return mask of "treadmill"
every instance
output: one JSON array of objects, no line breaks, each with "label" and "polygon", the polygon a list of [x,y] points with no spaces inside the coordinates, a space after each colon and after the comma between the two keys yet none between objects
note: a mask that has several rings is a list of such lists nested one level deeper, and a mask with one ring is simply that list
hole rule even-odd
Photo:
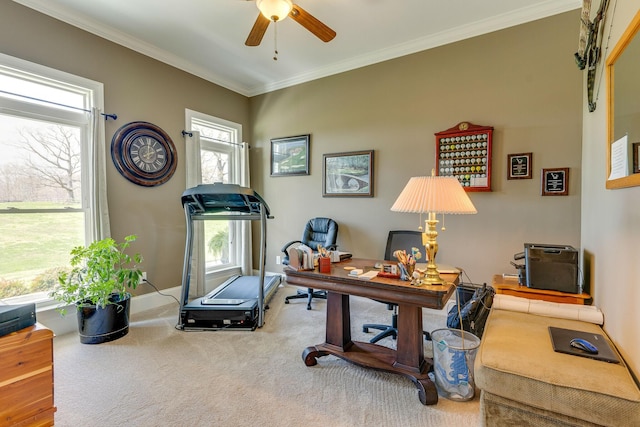
[{"label": "treadmill", "polygon": [[[215,183],[198,185],[187,190],[180,196],[185,213],[187,230],[179,318],[177,328],[181,330],[253,330],[263,326],[266,304],[277,290],[280,283],[280,275],[265,276],[266,238],[266,219],[271,217],[268,205],[254,190],[234,184]],[[259,220],[261,225],[260,250],[260,268],[258,276],[233,276],[208,294],[188,302],[193,250],[193,223],[202,220]]]}]

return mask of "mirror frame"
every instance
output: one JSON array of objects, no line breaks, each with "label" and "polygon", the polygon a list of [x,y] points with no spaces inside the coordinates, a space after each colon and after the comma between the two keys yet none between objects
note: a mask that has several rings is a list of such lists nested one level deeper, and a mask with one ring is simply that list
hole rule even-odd
[{"label": "mirror frame", "polygon": [[[623,53],[625,49],[638,33],[640,26],[640,12],[639,10],[621,37],[609,56],[606,63],[607,95],[607,164],[606,177],[609,177],[611,170],[611,146],[614,141],[614,65],[619,56]],[[611,180],[606,179],[606,189],[628,188],[626,187],[640,186],[640,173],[632,174],[625,177]]]}]

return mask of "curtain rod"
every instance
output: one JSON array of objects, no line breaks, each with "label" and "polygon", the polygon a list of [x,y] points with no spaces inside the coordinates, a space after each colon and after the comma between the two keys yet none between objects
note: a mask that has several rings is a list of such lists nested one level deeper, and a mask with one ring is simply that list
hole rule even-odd
[{"label": "curtain rod", "polygon": [[[212,140],[216,142],[224,143],[232,145],[241,146],[245,142],[241,143],[237,143],[218,139],[209,137],[205,137],[208,139]],[[181,131],[183,132],[181,132],[183,136],[184,137],[188,135],[189,137],[193,137],[193,132],[184,130]],[[248,148],[251,148],[250,145],[247,144]]]},{"label": "curtain rod", "polygon": [[[86,112],[90,113],[93,111],[82,108],[63,104],[52,101],[31,97],[26,95],[14,93],[2,90],[0,92],[8,95],[15,96],[32,100],[46,103],[72,109]],[[111,114],[99,113],[107,120],[110,118],[117,121],[117,114]]]}]

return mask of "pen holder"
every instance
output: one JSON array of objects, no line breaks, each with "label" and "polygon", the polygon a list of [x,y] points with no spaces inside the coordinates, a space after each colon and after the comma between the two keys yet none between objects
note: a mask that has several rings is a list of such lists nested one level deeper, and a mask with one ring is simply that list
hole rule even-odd
[{"label": "pen holder", "polygon": [[398,265],[400,272],[401,280],[410,281],[412,280],[415,267],[416,266],[412,264],[408,264],[400,263],[399,261]]},{"label": "pen holder", "polygon": [[319,257],[318,260],[318,265],[319,271],[320,273],[329,274],[331,271],[331,258],[329,257]]}]

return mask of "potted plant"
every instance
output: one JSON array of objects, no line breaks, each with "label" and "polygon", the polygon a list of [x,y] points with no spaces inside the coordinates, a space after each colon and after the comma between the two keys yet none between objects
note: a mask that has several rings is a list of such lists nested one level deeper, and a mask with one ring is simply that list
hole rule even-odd
[{"label": "potted plant", "polygon": [[[138,264],[142,262],[142,257],[137,253],[131,256],[124,251],[137,239],[136,235],[126,236],[123,243],[117,243],[113,238],[107,238],[93,242],[88,247],[78,246],[71,250],[71,270],[64,271],[59,274],[57,286],[49,295],[56,300],[68,304],[74,304],[77,308],[78,327],[81,342],[87,344],[96,344],[114,340],[128,334],[131,293],[127,290],[135,289],[143,276]],[[59,311],[64,315],[66,310],[62,307]]]}]

